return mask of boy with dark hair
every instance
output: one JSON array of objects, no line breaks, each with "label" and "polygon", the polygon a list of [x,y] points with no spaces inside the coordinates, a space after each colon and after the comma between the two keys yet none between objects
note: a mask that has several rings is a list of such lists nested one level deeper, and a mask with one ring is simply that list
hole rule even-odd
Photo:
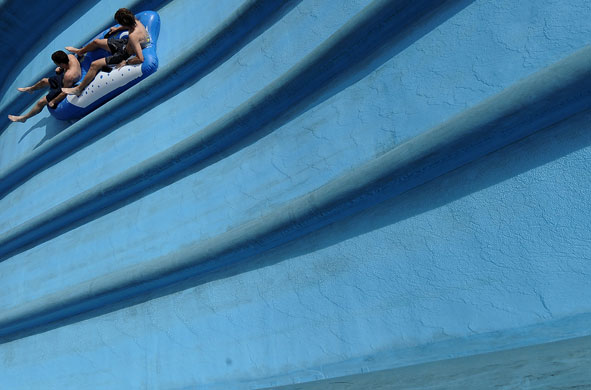
[{"label": "boy with dark hair", "polygon": [[[61,88],[64,93],[80,96],[87,85],[90,84],[98,72],[104,67],[110,65],[115,65],[119,68],[125,65],[133,65],[143,63],[144,59],[142,49],[148,46],[149,42],[149,35],[143,24],[126,8],[121,8],[115,14],[114,18],[121,25],[118,27],[112,27],[107,35],[108,38],[94,40],[87,45],[80,49],[72,47],[66,47],[67,50],[79,56],[83,55],[87,52],[101,48],[110,52],[110,56],[93,61],[86,75],[78,87],[70,88]],[[124,30],[128,30],[128,36],[120,38],[114,38],[113,34]],[[135,58],[129,58],[135,55]]]},{"label": "boy with dark hair", "polygon": [[79,62],[74,55],[68,54],[60,50],[53,53],[51,57],[57,67],[55,70],[56,74],[48,78],[43,78],[32,86],[29,87],[17,88],[20,92],[32,92],[46,87],[50,87],[50,91],[45,97],[41,98],[31,110],[27,114],[20,116],[8,115],[9,119],[14,122],[24,122],[31,117],[39,113],[46,104],[53,109],[66,97],[66,93],[62,92],[62,87],[71,87],[81,78],[81,70]]},{"label": "boy with dark hair", "polygon": [[129,10],[125,8],[120,8],[115,14],[114,19],[122,26],[135,26],[136,24],[136,19],[133,13]]}]

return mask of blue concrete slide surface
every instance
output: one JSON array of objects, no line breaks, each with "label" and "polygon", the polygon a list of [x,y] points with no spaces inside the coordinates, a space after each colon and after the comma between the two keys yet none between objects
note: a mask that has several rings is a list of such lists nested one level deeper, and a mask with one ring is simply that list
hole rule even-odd
[{"label": "blue concrete slide surface", "polygon": [[[382,0],[161,0],[30,2],[4,0],[0,2],[0,39],[3,58],[0,90],[0,388],[15,389],[317,389],[580,388],[591,387],[588,347],[591,339],[591,71],[591,5],[588,1]],[[83,43],[114,23],[113,14],[120,7],[159,12],[158,71],[79,121],[58,121],[45,110],[23,123],[11,123],[6,115],[27,112],[44,93],[20,93],[16,88],[30,85],[52,73],[51,52]]]}]

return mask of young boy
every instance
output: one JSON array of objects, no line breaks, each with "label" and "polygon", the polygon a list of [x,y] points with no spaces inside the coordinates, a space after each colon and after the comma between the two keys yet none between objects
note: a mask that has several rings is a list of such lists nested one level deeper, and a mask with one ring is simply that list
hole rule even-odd
[{"label": "young boy", "polygon": [[[71,88],[62,88],[63,93],[80,96],[87,85],[90,84],[98,72],[104,67],[108,65],[115,65],[119,68],[125,65],[143,64],[144,58],[141,50],[149,45],[149,36],[143,24],[127,9],[121,8],[115,14],[114,18],[120,25],[120,27],[111,27],[110,32],[106,35],[112,35],[107,39],[95,39],[87,45],[80,49],[72,47],[66,47],[67,50],[80,56],[84,55],[87,52],[100,48],[104,49],[110,52],[110,56],[93,61],[86,75],[82,81],[77,87]],[[113,37],[113,33],[128,29],[129,35],[119,39]],[[132,56],[136,57],[129,59]]]},{"label": "young boy", "polygon": [[66,93],[62,92],[62,87],[71,87],[81,78],[81,70],[79,62],[74,55],[66,53],[60,50],[53,53],[51,57],[56,66],[56,75],[47,78],[43,78],[32,86],[17,89],[22,92],[30,92],[50,86],[50,91],[45,97],[41,98],[31,110],[27,114],[20,116],[8,115],[9,119],[14,122],[24,122],[31,117],[39,113],[46,104],[53,109],[66,97]]}]

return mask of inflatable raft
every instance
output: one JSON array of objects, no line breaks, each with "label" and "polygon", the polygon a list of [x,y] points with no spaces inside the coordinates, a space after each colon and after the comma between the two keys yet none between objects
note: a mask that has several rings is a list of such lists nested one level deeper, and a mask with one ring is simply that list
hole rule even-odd
[{"label": "inflatable raft", "polygon": [[[157,43],[160,27],[160,17],[155,11],[145,11],[134,15],[145,26],[150,38],[150,44],[143,49],[144,63],[135,65],[126,65],[118,69],[111,68],[111,72],[100,71],[93,80],[84,90],[80,96],[69,95],[54,109],[48,111],[58,120],[67,120],[78,119],[83,117],[123,92],[141,81],[156,71],[158,67],[158,59],[156,53]],[[81,63],[82,74],[80,80],[83,79],[93,61],[111,55],[107,50],[99,49],[85,54]],[[109,32],[109,28],[96,36],[88,43],[97,38],[102,39]],[[124,31],[114,35],[118,37],[123,37],[129,33]]]}]

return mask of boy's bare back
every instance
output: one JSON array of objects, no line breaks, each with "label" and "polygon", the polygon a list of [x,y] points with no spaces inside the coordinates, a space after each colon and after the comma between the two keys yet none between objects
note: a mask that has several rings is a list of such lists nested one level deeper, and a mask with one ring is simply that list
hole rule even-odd
[{"label": "boy's bare back", "polygon": [[136,18],[136,25],[133,30],[129,30],[129,37],[128,52],[130,55],[134,55],[138,56],[138,52],[137,52],[135,43],[137,42],[141,48],[145,47],[149,41],[149,36],[147,31],[144,25]]}]

